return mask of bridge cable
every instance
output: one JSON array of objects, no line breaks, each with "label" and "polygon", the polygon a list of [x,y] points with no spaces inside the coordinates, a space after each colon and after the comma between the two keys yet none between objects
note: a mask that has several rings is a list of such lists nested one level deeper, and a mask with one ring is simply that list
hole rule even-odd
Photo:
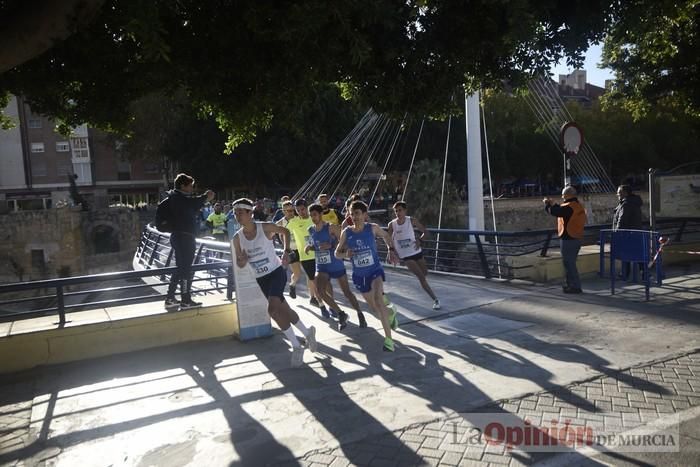
[{"label": "bridge cable", "polygon": [[381,172],[379,175],[377,182],[369,202],[368,206],[371,206],[377,191],[382,181],[382,177],[385,175],[385,171],[389,162],[391,158],[397,142],[402,132],[401,130],[406,119],[407,113],[405,113],[403,118],[397,129],[396,134],[391,145]]},{"label": "bridge cable", "polygon": [[412,171],[417,151],[420,142],[425,120],[423,117],[416,142],[413,153],[406,181],[405,180],[404,189],[401,198],[402,201],[405,201],[405,197],[407,190]]}]

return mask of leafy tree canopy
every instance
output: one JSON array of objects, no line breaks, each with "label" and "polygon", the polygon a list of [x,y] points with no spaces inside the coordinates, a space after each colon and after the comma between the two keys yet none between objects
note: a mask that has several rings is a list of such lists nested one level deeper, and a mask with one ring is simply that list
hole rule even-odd
[{"label": "leafy tree canopy", "polygon": [[657,0],[649,1],[638,0],[619,3],[620,7],[605,40],[601,65],[612,68],[615,73],[615,88],[605,98],[608,105],[621,104],[638,118],[647,113],[658,104],[665,109],[674,108],[694,117],[700,117],[700,55],[698,51],[700,44],[700,3],[696,0]]},{"label": "leafy tree canopy", "polygon": [[[229,148],[252,139],[258,129],[269,127],[273,117],[281,122],[292,121],[303,104],[313,100],[314,88],[320,83],[335,83],[346,96],[378,111],[401,115],[407,110],[416,115],[442,116],[452,111],[449,96],[466,83],[468,88],[499,86],[503,79],[517,84],[535,73],[546,72],[552,63],[565,57],[578,64],[590,41],[601,39],[610,15],[609,0],[478,0],[467,2],[428,0],[377,0],[330,2],[307,0],[291,2],[168,0],[89,0],[62,2],[43,0],[29,3],[22,0],[0,0],[0,95],[8,92],[25,96],[32,107],[71,126],[82,123],[117,132],[126,132],[133,114],[130,103],[155,92],[166,95],[184,92],[198,114],[213,117],[227,134]],[[42,28],[33,27],[37,14],[44,17],[49,10],[53,22]],[[62,10],[49,8],[62,3]]]}]

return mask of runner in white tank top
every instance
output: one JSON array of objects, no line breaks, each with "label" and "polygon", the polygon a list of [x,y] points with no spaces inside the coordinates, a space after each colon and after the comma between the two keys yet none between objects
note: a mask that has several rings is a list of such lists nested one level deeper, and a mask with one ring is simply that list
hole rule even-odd
[{"label": "runner in white tank top", "polygon": [[254,222],[256,231],[256,235],[252,241],[247,239],[242,227],[236,234],[239,239],[241,249],[244,250],[247,256],[248,262],[253,270],[256,278],[266,276],[282,266],[282,263],[275,251],[273,242],[269,240],[265,234],[262,222]]},{"label": "runner in white tank top", "polygon": [[[234,236],[233,241],[236,264],[242,268],[249,264],[253,269],[257,282],[268,300],[268,313],[281,329],[292,345],[291,365],[298,368],[303,362],[303,348],[295,334],[292,325],[296,327],[304,334],[308,347],[313,353],[317,350],[314,326],[308,328],[304,325],[295,311],[290,308],[283,295],[286,283],[286,272],[282,266],[287,264],[290,244],[290,232],[285,228],[272,223],[258,223],[253,220],[253,202],[245,197],[234,202],[232,206],[236,219],[242,227]],[[276,255],[272,240],[275,233],[283,239],[285,249],[281,262]]]},{"label": "runner in white tank top", "polygon": [[402,260],[409,257],[422,253],[422,249],[416,240],[414,227],[410,216],[405,216],[403,222],[399,223],[398,218],[391,221],[389,225],[394,247],[398,255]]},{"label": "runner in white tank top", "polygon": [[[421,240],[424,239],[427,233],[425,228],[417,219],[406,215],[406,210],[407,206],[405,202],[399,201],[394,204],[393,208],[397,217],[388,224],[388,232],[392,238],[395,250],[408,269],[418,278],[421,285],[425,291],[433,300],[433,309],[437,310],[441,308],[440,302],[428,283],[426,277],[428,272],[427,265],[423,257],[421,245]],[[416,239],[415,230],[421,232],[421,236]]]}]

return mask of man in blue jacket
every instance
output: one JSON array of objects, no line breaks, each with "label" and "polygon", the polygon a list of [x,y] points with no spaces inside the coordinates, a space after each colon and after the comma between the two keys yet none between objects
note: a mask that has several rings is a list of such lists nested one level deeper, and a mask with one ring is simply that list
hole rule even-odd
[{"label": "man in blue jacket", "polygon": [[[202,304],[192,300],[191,295],[192,274],[191,269],[196,247],[197,218],[199,211],[206,201],[210,201],[215,197],[215,193],[210,190],[199,196],[193,196],[195,179],[185,173],[180,173],[175,177],[174,184],[175,189],[169,192],[172,227],[170,239],[171,245],[174,251],[177,269],[171,276],[165,302],[165,308],[173,308],[179,305],[181,310],[196,307]],[[175,293],[179,283],[182,299],[179,303],[175,297]]]}]

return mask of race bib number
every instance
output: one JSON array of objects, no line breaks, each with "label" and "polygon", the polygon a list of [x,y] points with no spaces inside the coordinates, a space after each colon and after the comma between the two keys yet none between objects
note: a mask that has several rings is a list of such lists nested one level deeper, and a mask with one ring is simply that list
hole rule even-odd
[{"label": "race bib number", "polygon": [[316,256],[316,260],[317,264],[325,265],[331,263],[331,255],[330,251],[319,251]]},{"label": "race bib number", "polygon": [[373,266],[375,263],[371,251],[363,251],[365,252],[356,253],[353,257],[353,263],[356,267],[361,268]]},{"label": "race bib number", "polygon": [[398,240],[398,248],[402,250],[413,249],[412,246],[412,240],[410,239],[402,239]]},{"label": "race bib number", "polygon": [[255,261],[250,263],[255,272],[256,276],[264,275],[270,272],[269,265],[270,267],[268,258],[265,258],[259,261]]}]

